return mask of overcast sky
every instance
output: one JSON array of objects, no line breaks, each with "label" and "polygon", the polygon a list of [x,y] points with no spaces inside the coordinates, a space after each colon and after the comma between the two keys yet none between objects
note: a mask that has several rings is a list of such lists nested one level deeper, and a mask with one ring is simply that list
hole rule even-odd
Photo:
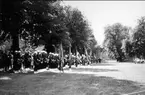
[{"label": "overcast sky", "polygon": [[69,5],[70,5],[75,8],[78,8],[88,20],[94,33],[96,39],[99,45],[102,45],[104,38],[104,27],[108,25],[111,25],[118,22],[124,25],[126,25],[134,28],[137,23],[137,18],[138,20],[141,16],[145,16],[145,1],[63,1],[64,4]]}]

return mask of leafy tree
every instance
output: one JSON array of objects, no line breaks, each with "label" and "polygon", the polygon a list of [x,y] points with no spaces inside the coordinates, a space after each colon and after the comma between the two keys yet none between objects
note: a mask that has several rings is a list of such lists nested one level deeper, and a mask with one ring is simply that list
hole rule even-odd
[{"label": "leafy tree", "polygon": [[108,50],[112,55],[113,53],[113,57],[116,59],[118,60],[116,61],[123,61],[123,60],[125,56],[121,48],[122,47],[122,43],[123,39],[124,39],[128,38],[129,28],[120,24],[121,23],[117,23],[111,26],[106,27],[105,30],[105,36],[104,45]]},{"label": "leafy tree", "polygon": [[85,52],[84,51],[84,45],[86,49],[87,46],[87,43],[86,43],[88,40],[91,35],[92,37],[92,32],[88,24],[87,20],[86,20],[81,12],[80,10],[79,12],[79,10],[75,8],[71,8],[70,6],[66,6],[65,9],[67,18],[66,16],[66,25],[68,29],[68,30],[70,33],[70,37],[72,40],[72,52],[75,53],[76,53],[76,51],[82,52],[81,51]]},{"label": "leafy tree", "polygon": [[97,42],[94,36],[93,36],[89,38],[88,43],[88,47],[89,47],[88,51],[91,57],[92,56],[95,54],[96,56],[96,50]]},{"label": "leafy tree", "polygon": [[[12,37],[12,47],[14,58],[14,69],[16,70],[20,69],[18,68],[17,59],[19,55],[17,51],[19,51],[19,34],[21,34],[22,30],[33,31],[37,32],[35,34],[35,35],[39,33],[40,29],[44,30],[47,28],[42,27],[42,24],[46,23],[44,22],[49,20],[47,19],[51,16],[46,14],[48,11],[50,7],[49,6],[50,3],[48,2],[52,2],[56,0],[49,1],[45,0],[15,0],[11,1],[7,0],[2,0],[1,3],[2,7],[1,14],[2,22],[2,26],[1,31],[4,31],[6,33],[10,33],[10,34]],[[49,27],[48,24],[47,27]]]},{"label": "leafy tree", "polygon": [[145,48],[144,50],[145,44],[145,17],[143,17],[138,20],[138,24],[134,31],[136,32],[133,34],[133,42],[132,43],[133,51],[136,57],[141,58],[145,58]]},{"label": "leafy tree", "polygon": [[[25,19],[28,21],[25,21],[24,26],[23,24],[25,30],[29,31],[31,31],[27,33],[36,34],[32,37],[36,37],[38,39],[44,40],[46,45],[47,51],[49,52],[53,52],[53,48],[58,46],[58,47],[60,51],[60,59],[61,57],[63,61],[63,46],[61,45],[65,44],[65,45],[70,43],[70,39],[69,34],[67,31],[67,26],[66,28],[64,17],[65,19],[65,15],[62,5],[61,7],[59,2],[57,2],[51,3],[42,1],[40,2],[32,1],[34,2],[25,2],[25,4],[27,7],[27,11],[25,13]],[[62,63],[61,66],[62,68]],[[33,4],[33,8],[32,6]]]},{"label": "leafy tree", "polygon": [[[93,36],[92,31],[89,26],[87,21],[83,16],[81,12],[77,9],[74,9],[69,7],[65,7],[61,6],[59,2],[58,3],[54,2],[57,0],[16,0],[10,1],[6,0],[2,0],[1,4],[2,6],[1,14],[0,14],[2,27],[0,31],[2,35],[0,35],[2,39],[6,38],[7,36],[5,35],[10,34],[10,35],[12,39],[12,49],[14,57],[14,69],[16,70],[20,69],[18,67],[17,59],[19,55],[17,51],[21,50],[18,48],[20,47],[19,42],[20,37],[29,42],[30,43],[36,43],[33,45],[37,45],[38,40],[44,40],[47,48],[49,49],[47,50],[51,50],[52,46],[56,46],[55,47],[59,46],[61,56],[63,56],[63,49],[66,45],[70,47],[71,45],[74,52],[77,51],[82,52],[87,51],[92,43],[94,44],[95,40],[94,42],[89,39],[91,38],[94,40]],[[71,52],[70,48],[69,51]]]},{"label": "leafy tree", "polygon": [[131,39],[132,37],[131,38],[123,40],[122,46],[122,50],[124,53],[126,60],[124,61],[133,61],[133,59],[135,56],[134,48],[133,47],[133,43]]},{"label": "leafy tree", "polygon": [[19,44],[18,39],[19,29],[21,24],[20,24],[22,20],[21,19],[21,15],[20,11],[22,8],[21,4],[23,3],[21,2],[25,0],[12,0],[14,1],[10,0],[12,1],[6,0],[1,0],[1,8],[2,8],[1,12],[2,22],[2,26],[1,31],[3,31],[6,33],[4,34],[10,33],[10,34],[12,37],[12,47],[14,58],[14,69],[18,69],[17,66],[18,68],[17,62],[18,54],[15,52],[19,50]]},{"label": "leafy tree", "polygon": [[91,54],[93,47],[97,43],[96,41],[88,23],[88,22],[83,15],[77,8],[73,8],[69,6],[65,6],[64,8],[66,15],[65,22],[69,32],[71,40],[71,47],[69,47],[69,59],[71,59],[71,52],[77,55],[79,51],[80,54],[84,54],[84,52],[87,56],[88,58],[88,52],[90,52]]}]

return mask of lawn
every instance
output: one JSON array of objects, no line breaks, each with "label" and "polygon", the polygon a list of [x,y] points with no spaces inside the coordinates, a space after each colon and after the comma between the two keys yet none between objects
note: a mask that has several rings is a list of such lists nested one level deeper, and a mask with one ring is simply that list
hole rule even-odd
[{"label": "lawn", "polygon": [[11,79],[5,80],[0,80],[0,95],[120,95],[125,93],[129,93],[143,89],[143,85],[137,83],[132,81],[114,79],[110,77],[100,77],[92,75],[80,74],[72,74],[60,73],[42,72],[44,73],[39,73],[35,74],[31,73],[23,74],[6,74],[1,73],[0,75],[1,79],[3,77],[7,77]]}]

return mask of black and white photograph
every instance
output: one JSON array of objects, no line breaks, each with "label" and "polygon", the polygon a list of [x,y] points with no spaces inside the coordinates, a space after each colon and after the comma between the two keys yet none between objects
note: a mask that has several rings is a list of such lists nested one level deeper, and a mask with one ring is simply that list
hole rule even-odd
[{"label": "black and white photograph", "polygon": [[145,95],[145,1],[141,0],[102,0],[0,0],[0,95]]}]

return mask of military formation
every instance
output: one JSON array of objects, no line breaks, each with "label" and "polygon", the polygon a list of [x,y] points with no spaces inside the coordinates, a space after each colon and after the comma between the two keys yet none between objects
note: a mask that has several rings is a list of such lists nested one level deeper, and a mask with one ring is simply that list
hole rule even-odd
[{"label": "military formation", "polygon": [[[46,69],[53,68],[58,68],[59,70],[63,69],[61,67],[69,66],[67,67],[71,68],[72,65],[75,65],[77,67],[79,65],[90,65],[92,63],[101,63],[101,59],[98,59],[92,56],[91,57],[89,56],[83,55],[85,54],[79,55],[81,54],[77,55],[71,54],[71,59],[70,56],[68,54],[64,55],[63,60],[61,59],[63,58],[60,58],[59,54],[55,53],[47,53],[47,52],[43,50],[44,51],[36,51],[32,53],[30,52],[26,52],[23,54],[20,53],[20,55],[18,59],[19,69],[19,70],[27,68],[34,69],[32,70],[36,71],[43,68],[48,68]],[[4,71],[8,71],[12,69],[13,69],[13,55],[11,53],[5,54],[7,53],[0,52],[0,68],[4,70]]]}]

